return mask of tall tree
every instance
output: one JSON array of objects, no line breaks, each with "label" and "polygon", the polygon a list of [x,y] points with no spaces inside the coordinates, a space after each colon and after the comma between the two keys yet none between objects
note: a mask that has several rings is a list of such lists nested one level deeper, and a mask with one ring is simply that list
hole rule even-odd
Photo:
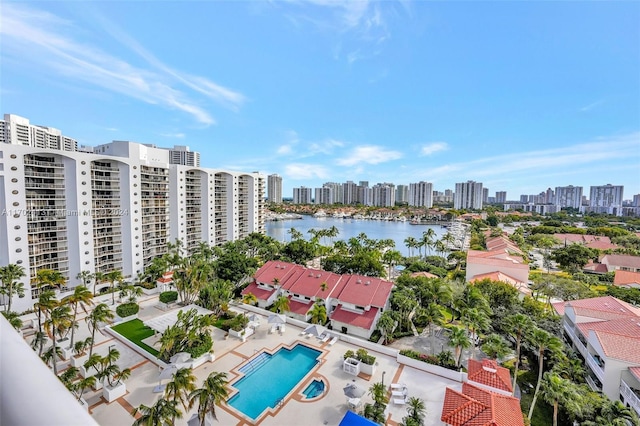
[{"label": "tall tree", "polygon": [[421,243],[425,248],[425,257],[427,254],[427,249],[429,254],[430,254],[434,243],[434,239],[436,235],[434,230],[432,228],[428,228],[427,230],[422,233],[422,236],[420,241]]},{"label": "tall tree", "polygon": [[[65,304],[61,304],[52,309],[49,317],[45,322],[45,328],[51,336],[53,343],[53,350],[55,354],[58,347],[57,342],[57,337],[63,336],[73,325],[73,319],[70,307]],[[54,356],[53,363],[53,370],[55,375],[57,376],[57,360]]]},{"label": "tall tree", "polygon": [[316,301],[308,313],[310,317],[310,322],[313,324],[325,324],[327,320],[327,315],[326,308],[322,302]]},{"label": "tall tree", "polygon": [[514,338],[516,349],[514,369],[513,388],[514,395],[515,395],[518,371],[520,360],[520,355],[522,339],[533,327],[533,321],[527,316],[523,314],[517,314],[507,317],[505,322],[508,329],[509,334]]},{"label": "tall tree", "polygon": [[462,354],[463,349],[469,348],[472,344],[465,330],[460,327],[454,326],[450,328],[449,340],[449,344],[455,348],[455,352],[456,364],[459,368],[461,366],[461,362]]},{"label": "tall tree", "polygon": [[[81,280],[83,286],[87,288],[90,288],[91,281],[94,280],[95,276],[94,274],[87,270],[82,270],[84,271],[80,271],[76,276],[76,279]],[[94,286],[94,294],[95,292],[95,284]]]},{"label": "tall tree", "polygon": [[273,307],[274,311],[278,313],[282,313],[288,311],[289,311],[289,300],[286,296],[282,295],[277,298],[274,302]]},{"label": "tall tree", "polygon": [[75,329],[77,328],[77,320],[78,308],[81,307],[86,314],[86,306],[93,304],[93,294],[83,285],[74,287],[74,293],[62,299],[62,303],[69,304],[72,308],[73,314],[70,343],[69,348],[73,348],[74,344]]},{"label": "tall tree", "polygon": [[186,412],[188,405],[188,395],[196,389],[196,378],[191,369],[192,368],[180,368],[174,374],[171,381],[165,386],[165,397],[171,400],[181,404]]},{"label": "tall tree", "polygon": [[0,295],[4,295],[7,299],[7,304],[5,307],[5,312],[10,312],[11,310],[12,300],[15,295],[21,298],[25,296],[25,291],[24,284],[19,280],[25,276],[25,272],[22,266],[15,264],[9,264],[0,268]]},{"label": "tall tree", "polygon": [[508,343],[501,335],[497,334],[490,334],[484,341],[483,345],[481,346],[481,350],[490,358],[496,360],[503,358],[508,355],[512,352],[512,350]]},{"label": "tall tree", "polygon": [[198,406],[197,412],[200,425],[204,426],[207,415],[210,415],[213,419],[217,420],[215,408],[218,404],[226,403],[228,395],[227,383],[227,374],[220,372],[211,372],[201,387],[195,390],[189,395],[189,408],[192,408],[197,402]]},{"label": "tall tree", "polygon": [[110,289],[112,293],[112,305],[115,305],[115,283],[121,281],[123,278],[122,272],[119,270],[115,270],[111,272],[110,272],[106,275],[106,279],[110,282]]},{"label": "tall tree", "polygon": [[182,418],[182,413],[177,407],[177,401],[168,401],[163,398],[159,399],[150,407],[143,404],[131,411],[131,415],[135,417],[139,414],[141,416],[134,421],[133,426],[173,426],[175,418]]},{"label": "tall tree", "polygon": [[407,416],[403,418],[403,423],[407,426],[423,426],[425,418],[426,412],[426,407],[424,402],[422,399],[415,397],[410,397],[407,401]]},{"label": "tall tree", "polygon": [[390,310],[385,310],[380,316],[377,323],[377,328],[381,333],[383,340],[382,344],[386,344],[389,340],[398,323],[395,318],[394,312]]},{"label": "tall tree", "polygon": [[435,326],[442,325],[444,321],[444,316],[441,310],[441,306],[435,303],[430,303],[426,308],[422,308],[418,310],[418,314],[419,318],[427,322],[430,338],[430,344],[431,354],[434,355],[436,343],[435,342]]},{"label": "tall tree", "polygon": [[417,248],[419,243],[415,237],[406,237],[404,241],[406,247],[408,248],[409,252],[409,256],[412,257],[413,255],[413,249]]},{"label": "tall tree", "polygon": [[[579,405],[580,395],[576,388],[576,385],[569,380],[561,378],[561,377],[555,374],[547,372],[541,380],[542,383],[541,392],[543,399],[548,403],[553,406],[553,426],[557,426],[558,422],[557,421],[559,404],[566,405],[574,404]],[[534,407],[535,399],[531,406]],[[529,418],[532,417],[530,413]]]},{"label": "tall tree", "polygon": [[542,381],[544,369],[544,355],[547,350],[554,353],[558,353],[562,351],[562,343],[559,339],[543,329],[535,328],[528,339],[532,345],[537,348],[537,353],[539,361],[538,372],[538,379],[533,398],[528,415],[528,419],[530,420],[533,414],[533,413]]},{"label": "tall tree", "polygon": [[39,356],[41,356],[47,337],[43,330],[44,322],[49,316],[49,312],[57,306],[58,302],[55,296],[55,292],[52,290],[44,290],[39,293],[38,301],[34,304],[34,308],[37,310],[38,324],[38,330],[34,338],[34,342],[37,342]]},{"label": "tall tree", "polygon": [[89,352],[89,356],[93,355],[92,354],[95,341],[95,333],[101,323],[105,323],[114,319],[114,315],[113,313],[106,304],[102,303],[94,307],[92,311],[88,315],[85,319],[87,323],[89,330],[91,334],[91,344]]}]

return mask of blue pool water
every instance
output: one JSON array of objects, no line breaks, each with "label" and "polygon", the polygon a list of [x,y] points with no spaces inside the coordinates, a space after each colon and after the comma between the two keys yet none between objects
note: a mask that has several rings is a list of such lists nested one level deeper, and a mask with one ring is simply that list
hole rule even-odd
[{"label": "blue pool water", "polygon": [[325,383],[320,380],[313,380],[307,387],[303,392],[306,398],[309,399],[315,398],[323,393],[325,388]]},{"label": "blue pool water", "polygon": [[246,375],[231,385],[240,391],[228,400],[228,404],[240,411],[250,418],[255,419],[268,407],[275,408],[279,401],[283,399],[318,362],[318,358],[321,352],[303,345],[299,344],[290,349],[282,348],[272,355],[262,353],[241,369]]}]

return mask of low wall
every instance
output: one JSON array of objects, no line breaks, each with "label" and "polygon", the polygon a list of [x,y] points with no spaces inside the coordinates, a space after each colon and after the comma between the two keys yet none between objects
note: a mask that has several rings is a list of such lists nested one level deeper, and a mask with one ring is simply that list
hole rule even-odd
[{"label": "low wall", "polygon": [[331,333],[333,333],[338,336],[340,340],[349,343],[359,346],[369,350],[381,353],[388,356],[395,357],[399,354],[399,350],[385,346],[363,339],[353,336],[343,334],[332,331]]},{"label": "low wall", "polygon": [[143,357],[149,360],[162,368],[165,368],[169,365],[167,364],[143,349],[136,345],[125,337],[120,334],[112,329],[111,326],[106,326],[105,330],[123,344],[131,349]]},{"label": "low wall", "polygon": [[398,353],[397,358],[397,362],[401,363],[414,368],[455,381],[460,382],[466,381],[467,374],[462,372],[446,369],[446,368],[431,364],[421,361],[402,355]]}]

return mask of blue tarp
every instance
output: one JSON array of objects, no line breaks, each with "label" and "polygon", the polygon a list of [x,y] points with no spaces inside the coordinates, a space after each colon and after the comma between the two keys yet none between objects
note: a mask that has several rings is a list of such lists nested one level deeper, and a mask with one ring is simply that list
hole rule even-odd
[{"label": "blue tarp", "polygon": [[339,426],[378,426],[377,423],[358,415],[351,411],[347,411],[340,423]]}]

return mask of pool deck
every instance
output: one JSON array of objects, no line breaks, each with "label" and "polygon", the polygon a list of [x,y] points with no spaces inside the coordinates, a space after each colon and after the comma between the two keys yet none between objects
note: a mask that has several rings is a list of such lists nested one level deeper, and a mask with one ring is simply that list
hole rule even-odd
[{"label": "pool deck", "polygon": [[[253,335],[244,342],[232,337],[225,339],[225,331],[211,328],[216,359],[193,370],[198,387],[211,372],[226,372],[231,383],[237,376],[237,368],[256,354],[264,350],[272,352],[283,346],[289,347],[299,342],[322,351],[321,361],[286,397],[283,404],[275,409],[269,409],[253,422],[228,405],[221,405],[216,410],[219,425],[261,425],[265,426],[338,425],[349,408],[343,389],[348,383],[353,383],[367,391],[358,410],[362,409],[365,403],[373,402],[367,390],[374,383],[381,382],[384,371],[384,384],[402,383],[407,386],[409,397],[420,397],[425,403],[427,412],[425,425],[441,425],[440,416],[446,386],[461,391],[461,383],[435,375],[398,363],[394,357],[370,350],[369,352],[377,357],[376,373],[371,378],[355,377],[342,371],[343,354],[348,350],[356,351],[359,347],[341,340],[330,346],[316,338],[300,336],[301,329],[287,322],[286,332],[270,334],[266,316],[260,316],[261,324]],[[134,420],[130,413],[133,408],[143,404],[150,406],[163,394],[152,392],[159,383],[157,378],[161,368],[141,356],[111,336],[105,333],[96,337],[97,344],[96,351],[106,353],[110,345],[115,345],[122,355],[118,364],[123,368],[132,368],[132,375],[126,382],[127,394],[110,404],[101,398],[101,391],[87,391],[84,398],[88,403],[90,412],[100,425],[129,426]],[[157,296],[152,296],[139,303],[142,307],[138,317],[143,320],[161,315],[166,312],[156,308]],[[391,398],[385,413],[388,425],[397,425],[406,414],[406,406],[395,405]],[[301,392],[315,379],[323,379],[326,385],[324,394],[308,401]],[[176,425],[186,425],[188,419],[197,411],[195,406],[176,421]],[[76,340],[88,336],[85,322],[81,321]]]}]

